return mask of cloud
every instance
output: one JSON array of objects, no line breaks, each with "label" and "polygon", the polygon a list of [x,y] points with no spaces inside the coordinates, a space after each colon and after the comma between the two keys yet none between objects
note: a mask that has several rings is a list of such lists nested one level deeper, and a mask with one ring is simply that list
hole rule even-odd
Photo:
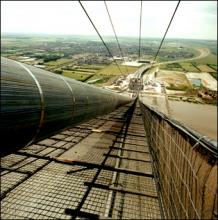
[{"label": "cloud", "polygon": [[[77,1],[1,1],[1,22],[2,32],[19,32],[42,33],[69,34],[96,35],[96,33],[82,9]],[[167,37],[198,38],[202,38],[217,39],[217,13],[216,9],[217,5],[217,1],[181,1],[180,5],[171,26]],[[142,28],[142,37],[162,37],[168,24],[177,3],[176,1],[143,1]],[[140,1],[106,1],[118,36],[138,36],[139,32],[139,23]],[[102,35],[113,35],[113,31],[111,27],[103,1],[82,1],[82,2]]]}]

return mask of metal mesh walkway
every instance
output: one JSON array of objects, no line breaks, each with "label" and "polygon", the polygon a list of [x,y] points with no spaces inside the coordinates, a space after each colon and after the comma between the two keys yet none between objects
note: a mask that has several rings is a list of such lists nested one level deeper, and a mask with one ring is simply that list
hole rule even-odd
[{"label": "metal mesh walkway", "polygon": [[143,126],[140,110],[138,104],[131,106],[124,106],[104,117],[99,117],[81,125],[67,130],[59,134],[23,149],[16,153],[2,158],[1,165],[1,219],[19,219],[23,218],[40,219],[50,219],[54,218],[63,219],[78,219],[82,218],[95,219],[107,218],[118,219],[157,219],[163,217],[156,187],[155,178],[152,168],[152,161]]}]

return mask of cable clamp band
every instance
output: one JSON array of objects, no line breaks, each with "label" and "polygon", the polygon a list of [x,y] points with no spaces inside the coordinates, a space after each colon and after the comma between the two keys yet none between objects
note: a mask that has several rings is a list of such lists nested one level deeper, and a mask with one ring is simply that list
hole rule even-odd
[{"label": "cable clamp band", "polygon": [[23,64],[19,62],[15,61],[15,62],[28,72],[29,74],[33,79],[38,89],[40,97],[40,100],[41,112],[39,124],[35,135],[34,135],[32,139],[26,146],[30,145],[36,138],[39,133],[41,128],[43,124],[45,112],[45,106],[43,92],[39,82],[35,76],[30,70],[29,68],[28,68]]}]

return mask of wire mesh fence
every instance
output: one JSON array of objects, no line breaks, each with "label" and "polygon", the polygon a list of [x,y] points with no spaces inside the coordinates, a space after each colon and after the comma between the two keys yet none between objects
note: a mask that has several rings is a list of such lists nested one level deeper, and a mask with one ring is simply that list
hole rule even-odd
[{"label": "wire mesh fence", "polygon": [[181,219],[213,219],[218,217],[217,208],[217,163],[216,146],[214,146],[206,140],[203,141],[204,137],[197,137],[178,123],[172,122],[164,115],[145,105],[140,103],[145,128],[153,159],[153,164],[155,172],[158,178],[158,186],[164,208],[166,218]]}]

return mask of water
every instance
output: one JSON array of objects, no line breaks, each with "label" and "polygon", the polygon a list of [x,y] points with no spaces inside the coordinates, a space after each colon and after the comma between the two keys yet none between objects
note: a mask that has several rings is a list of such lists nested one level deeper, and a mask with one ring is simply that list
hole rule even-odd
[{"label": "water", "polygon": [[200,87],[201,85],[201,79],[189,79],[191,82],[193,86]]},{"label": "water", "polygon": [[140,96],[140,100],[147,105],[151,106],[158,110],[158,111],[163,113],[176,120],[179,121],[189,127],[201,134],[210,138],[211,139],[217,140],[217,106],[209,105],[198,104],[186,102],[169,100],[168,102],[165,97],[166,96],[156,96],[142,95],[144,96]]}]

